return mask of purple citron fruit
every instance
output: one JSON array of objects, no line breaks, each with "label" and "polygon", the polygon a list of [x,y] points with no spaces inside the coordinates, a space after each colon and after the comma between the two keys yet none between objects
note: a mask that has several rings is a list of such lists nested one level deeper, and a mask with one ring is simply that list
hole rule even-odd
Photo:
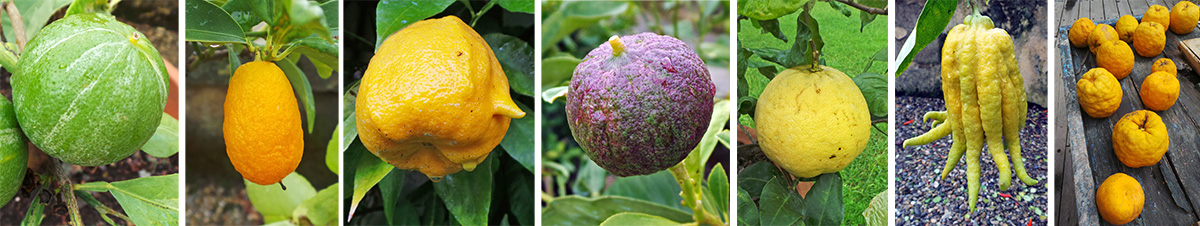
[{"label": "purple citron fruit", "polygon": [[591,51],[576,68],[566,96],[566,112],[569,125],[576,141],[596,164],[617,176],[645,175],[661,171],[679,163],[696,147],[706,130],[713,110],[715,88],[704,63],[692,49],[676,38],[649,33],[613,38]]}]

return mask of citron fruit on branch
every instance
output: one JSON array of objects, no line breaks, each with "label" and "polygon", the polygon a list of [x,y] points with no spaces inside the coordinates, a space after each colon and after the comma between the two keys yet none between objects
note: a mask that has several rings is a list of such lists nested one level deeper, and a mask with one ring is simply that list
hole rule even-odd
[{"label": "citron fruit on branch", "polygon": [[111,15],[84,13],[64,17],[41,29],[26,46],[19,60],[19,68],[8,68],[13,74],[12,81],[14,109],[21,128],[30,141],[49,155],[68,163],[85,166],[95,166],[113,163],[134,153],[152,137],[158,126],[167,101],[168,83],[164,62],[148,39],[133,28],[114,19]]},{"label": "citron fruit on branch", "polygon": [[[943,179],[964,157],[967,165],[969,208],[973,213],[978,198],[981,176],[980,160],[985,143],[1000,175],[999,184],[1001,190],[1008,190],[1014,168],[1020,181],[1032,186],[1038,182],[1026,173],[1021,152],[1020,132],[1025,126],[1027,106],[1023,81],[1016,60],[1012,38],[1003,29],[995,28],[990,18],[976,13],[964,19],[963,24],[955,25],[947,35],[942,50],[941,71],[942,85],[947,111],[945,122],[925,134],[906,140],[904,146],[925,144],[949,134],[953,140],[942,175]],[[949,131],[945,128],[938,128],[949,124]],[[1012,160],[1010,167],[1009,156]]]},{"label": "citron fruit on branch", "polygon": [[568,90],[565,106],[567,121],[573,136],[590,159],[602,168],[618,177],[652,174],[678,164],[698,145],[708,127],[713,111],[715,86],[705,64],[692,48],[676,38],[649,33],[621,37],[615,36],[591,51],[575,69]]},{"label": "citron fruit on branch", "polygon": [[224,105],[223,135],[225,140],[227,154],[235,168],[245,179],[263,186],[277,183],[296,169],[303,155],[303,132],[298,104],[288,79],[281,69],[272,62],[262,61],[255,61],[239,66],[230,80]]},{"label": "citron fruit on branch", "polygon": [[1120,162],[1129,167],[1134,168],[1149,166],[1157,163],[1167,151],[1170,143],[1166,126],[1158,115],[1152,111],[1144,110],[1138,110],[1127,114],[1120,119],[1114,126],[1112,134],[1112,139],[1114,152]]},{"label": "citron fruit on branch", "polygon": [[1081,76],[1080,80],[1076,84],[1076,90],[1079,102],[1085,113],[1094,118],[1104,118],[1113,114],[1120,105],[1123,92],[1120,84],[1117,78],[1103,68],[1093,68]]},{"label": "citron fruit on branch", "polygon": [[5,98],[0,98],[0,207],[6,205],[15,195],[22,185],[26,174],[26,167],[28,163],[28,151],[27,141],[20,129],[13,109],[13,105]]},{"label": "citron fruit on branch", "polygon": [[805,65],[791,68],[779,73],[764,89],[757,102],[755,120],[759,137],[759,144],[767,157],[794,176],[806,178],[816,177],[821,174],[839,172],[848,165],[865,149],[870,137],[871,123],[868,106],[860,90],[848,76],[839,70],[825,66],[820,66],[814,71],[812,66]]},{"label": "citron fruit on branch", "polygon": [[1117,173],[1110,176],[1101,183],[1096,192],[1095,200],[1098,212],[1104,220],[1111,224],[1118,225],[1129,223],[1138,217],[1142,211],[1145,200],[1143,189],[1139,182],[1135,179],[1124,173]]},{"label": "citron fruit on branch", "polygon": [[436,182],[446,175],[464,170],[473,171],[503,139],[512,118],[520,118],[526,115],[511,99],[508,80],[490,47],[478,33],[454,15],[441,18],[418,21],[389,36],[378,48],[361,80],[356,101],[356,123],[362,143],[369,151],[396,168],[419,171]]}]

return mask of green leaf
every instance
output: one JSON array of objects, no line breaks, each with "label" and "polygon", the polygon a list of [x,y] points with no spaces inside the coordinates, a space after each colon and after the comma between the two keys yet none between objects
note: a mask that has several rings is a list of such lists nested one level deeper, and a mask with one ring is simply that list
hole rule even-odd
[{"label": "green leaf", "polygon": [[730,130],[722,130],[721,132],[716,135],[717,139],[721,145],[722,144],[725,148],[729,149],[732,149]]},{"label": "green leaf", "polygon": [[586,198],[572,195],[558,198],[547,204],[542,213],[542,225],[598,225],[611,216],[620,213],[629,212],[660,216],[668,220],[679,222],[689,222],[693,221],[692,215],[677,209],[641,200],[617,196],[605,196],[597,198]]},{"label": "green leaf", "polygon": [[316,116],[314,99],[311,84],[308,80],[307,75],[303,73],[296,64],[298,59],[290,57],[274,62],[277,64],[287,77],[301,104],[305,111],[305,116],[307,123],[308,133],[312,133],[314,128],[315,120]]},{"label": "green leaf", "polygon": [[341,145],[341,149],[344,153],[357,138],[358,133],[355,112],[356,95],[358,87],[358,82],[355,82],[344,91],[343,96],[343,119],[342,123],[345,127],[345,131],[342,134]]},{"label": "green leaf", "polygon": [[512,90],[520,94],[532,97],[534,93],[534,71],[533,49],[529,44],[518,38],[500,33],[483,34],[483,39],[488,43],[502,67]]},{"label": "green leaf", "polygon": [[431,17],[441,12],[454,2],[454,0],[385,0],[380,2],[376,7],[376,41],[375,46],[377,47],[389,36],[407,26],[418,21]]},{"label": "green leaf", "polygon": [[702,181],[703,170],[717,144],[716,134],[720,133],[729,123],[730,112],[728,111],[730,103],[728,100],[720,100],[715,103],[713,107],[713,111],[708,128],[702,137],[700,142],[692,152],[684,160],[686,169],[693,180]]},{"label": "green leaf", "polygon": [[[609,195],[627,197],[656,203],[662,205],[675,208],[690,213],[691,209],[682,205],[683,199],[680,194],[682,190],[668,169],[648,175],[644,175],[624,177],[617,178],[609,187],[605,194]],[[603,179],[600,184],[604,185]]]},{"label": "green leaf", "polygon": [[246,43],[245,36],[242,29],[234,19],[226,12],[212,3],[202,0],[186,0],[185,4],[186,10],[189,14],[202,15],[206,16],[195,16],[185,18],[185,37],[186,41],[191,41],[211,43]]},{"label": "green leaf", "polygon": [[759,213],[757,204],[753,200],[753,199],[746,190],[739,187],[737,197],[737,208],[738,212],[737,223],[738,226],[759,226]]},{"label": "green leaf", "polygon": [[178,131],[178,121],[173,117],[163,112],[160,123],[153,136],[143,145],[142,150],[152,156],[159,158],[166,158],[177,153],[179,140]]},{"label": "green leaf", "polygon": [[861,24],[860,28],[860,32],[864,31],[865,27],[866,26],[874,20],[875,20],[876,15],[874,14],[869,13],[865,12],[859,12]]},{"label": "green leaf", "polygon": [[166,222],[177,222],[179,213],[178,209],[178,189],[179,183],[178,174],[146,177],[109,183],[105,182],[95,182],[77,185],[78,186],[95,186],[89,189],[77,188],[81,190],[104,190],[109,191],[136,225],[154,225]]},{"label": "green leaf", "polygon": [[397,205],[398,201],[406,203],[410,201],[401,198],[401,194],[404,187],[407,171],[397,169],[393,169],[378,183],[381,196],[383,203],[383,207],[385,216],[389,225],[414,224],[419,224],[412,222],[401,222],[404,220],[414,220],[413,217],[401,217],[408,213],[417,212],[411,208],[411,203],[408,205]]},{"label": "green leaf", "polygon": [[[805,200],[795,191],[788,189],[792,186],[784,184],[784,179],[779,176],[767,182],[762,192],[762,196],[760,200],[760,218],[762,225],[793,225],[806,216],[800,211],[804,211],[806,206]],[[819,209],[834,208],[830,206],[808,205],[815,207],[810,209]],[[838,210],[842,210],[839,205]],[[820,225],[829,225],[827,224],[817,224]]]},{"label": "green leaf", "polygon": [[[600,167],[594,162],[585,156],[581,158],[578,172],[576,174],[576,178],[571,188],[577,194],[582,196],[597,197],[601,195],[601,191],[603,190],[606,183],[607,171]],[[610,194],[614,190],[610,188]]]},{"label": "green leaf", "polygon": [[707,180],[707,188],[709,193],[713,196],[716,206],[722,211],[728,211],[729,202],[729,182],[725,171],[722,165],[719,162],[711,171]]},{"label": "green leaf", "polygon": [[45,204],[40,201],[40,195],[34,195],[34,198],[29,207],[21,223],[22,226],[36,226],[40,225],[44,217],[44,212]]},{"label": "green leaf", "polygon": [[540,204],[529,200],[536,200],[535,196],[534,183],[536,183],[533,172],[516,167],[504,167],[503,172],[500,172],[509,182],[506,190],[511,215],[516,219],[518,225],[534,225],[535,206]]},{"label": "green leaf", "polygon": [[87,13],[110,13],[112,9],[109,6],[107,1],[87,0],[75,0],[68,8],[64,15],[64,17],[76,14]]},{"label": "green leaf", "polygon": [[242,63],[239,57],[240,53],[244,47],[243,45],[231,44],[225,44],[226,48],[228,49],[229,71],[234,73]]},{"label": "green leaf", "polygon": [[782,177],[783,174],[775,165],[768,161],[761,161],[743,169],[742,171],[738,173],[738,187],[747,190],[752,197],[760,197],[760,195],[767,183],[771,180],[778,177]]},{"label": "green leaf", "polygon": [[866,100],[870,114],[875,117],[886,117],[888,113],[888,109],[889,105],[888,100],[888,79],[883,75],[871,72],[868,72],[857,75],[852,79],[861,91],[863,96]]},{"label": "green leaf", "polygon": [[841,224],[843,220],[844,210],[843,198],[841,193],[842,187],[841,176],[837,173],[826,173],[817,177],[812,187],[805,196],[807,204],[814,207],[823,207],[821,208],[806,208],[804,214],[806,218],[806,223],[810,225],[834,225]]},{"label": "green leaf", "polygon": [[[26,40],[32,39],[42,27],[46,25],[51,17],[55,15],[57,11],[71,3],[73,0],[14,0],[5,2],[11,2],[15,5],[17,9],[22,15],[23,24],[25,29]],[[3,31],[14,31],[9,16],[5,14],[0,17],[3,22]],[[10,42],[16,41],[15,32],[3,32],[4,38]]]},{"label": "green leaf", "polygon": [[338,144],[338,139],[340,132],[342,128],[342,124],[339,124],[335,129],[331,136],[331,138],[327,144],[325,156],[325,163],[329,170],[331,170],[334,174],[338,174],[339,170],[338,166],[339,162],[340,150]]},{"label": "green leaf", "polygon": [[649,215],[644,213],[626,212],[624,213],[620,213],[613,215],[605,220],[599,225],[604,226],[615,226],[638,225],[648,226],[657,225],[680,225],[681,223],[657,216]]},{"label": "green leaf", "polygon": [[492,197],[493,175],[499,166],[496,155],[490,155],[472,171],[462,171],[445,176],[440,182],[434,182],[435,191],[445,204],[448,209],[460,225],[487,225],[489,209]]},{"label": "green leaf", "polygon": [[572,56],[556,56],[548,58],[542,60],[542,83],[543,87],[548,87],[565,86],[565,83],[573,77],[573,72],[581,60]]},{"label": "green leaf", "polygon": [[321,6],[307,0],[284,0],[282,1],[276,1],[276,7],[275,20],[277,23],[271,24],[273,30],[282,31],[282,33],[276,33],[271,35],[284,37],[280,41],[288,43],[294,40],[306,38],[314,35],[324,40],[333,41],[331,31],[326,25],[324,17],[325,13]]},{"label": "green leaf", "polygon": [[509,155],[526,169],[533,173],[534,158],[533,154],[534,148],[534,120],[538,117],[534,115],[534,111],[519,101],[516,104],[521,110],[527,113],[524,117],[517,119],[512,119],[503,139],[500,144]]},{"label": "green leaf", "polygon": [[520,12],[533,14],[535,7],[534,8],[535,1],[531,0],[498,0],[500,6],[510,11],[515,12]]},{"label": "green leaf", "polygon": [[888,225],[888,202],[887,191],[883,191],[876,195],[869,203],[867,208],[862,213],[865,219],[865,222],[870,226],[883,226]]},{"label": "green leaf", "polygon": [[760,20],[755,20],[751,21],[754,22],[762,28],[762,30],[783,41],[788,41],[787,35],[786,37],[783,33],[779,26],[779,22],[777,18],[776,19],[764,20],[758,21]]},{"label": "green leaf", "polygon": [[300,54],[308,58],[313,64],[317,70],[318,74],[322,79],[328,79],[331,75],[332,71],[337,70],[339,66],[338,59],[338,48],[336,44],[316,36],[309,36],[311,37],[295,40],[288,44],[294,45],[293,52],[289,57],[296,57],[291,55]]},{"label": "green leaf", "polygon": [[757,20],[768,20],[775,19],[794,12],[798,10],[803,3],[803,0],[739,0],[737,3],[739,7],[738,10],[738,14]]},{"label": "green leaf", "polygon": [[228,13],[230,16],[241,28],[244,33],[250,31],[254,26],[264,22],[265,21],[273,19],[268,12],[272,9],[274,1],[262,0],[228,0],[225,4],[221,5],[221,9]]},{"label": "green leaf", "polygon": [[899,51],[897,56],[902,57],[896,67],[889,70],[894,72],[897,77],[905,71],[913,59],[913,57],[930,43],[938,38],[953,16],[959,1],[928,1],[922,10],[914,30],[909,35],[904,44]]},{"label": "green leaf", "polygon": [[315,225],[336,225],[338,217],[338,184],[334,183],[316,193],[316,195],[303,201],[299,207],[293,213],[293,219],[298,219],[301,217],[307,217],[309,221]]},{"label": "green leaf", "polygon": [[[552,47],[561,40],[578,29],[590,26],[604,19],[613,17],[623,13],[630,9],[630,2],[606,1],[567,1],[559,3],[558,9],[543,19],[542,26],[542,49],[546,50]],[[543,63],[547,62],[544,58]]]},{"label": "green leaf", "polygon": [[[81,190],[76,190],[73,192],[77,198],[84,200],[88,205],[90,205],[99,212],[103,220],[111,225],[116,225],[116,223],[105,213],[108,212],[103,209],[111,209],[94,198],[94,197],[90,192]],[[41,216],[39,212],[38,221],[40,221]]]},{"label": "green leaf", "polygon": [[567,86],[560,86],[547,89],[542,93],[542,99],[547,103],[554,103],[554,99],[555,100],[561,97],[561,98],[565,98],[567,94],[569,87]]},{"label": "green leaf", "polygon": [[746,114],[742,114],[740,115],[739,116],[738,123],[741,125],[746,126],[750,128],[755,128],[755,124],[753,119],[752,116]]},{"label": "green leaf", "polygon": [[348,175],[353,175],[352,199],[349,214],[346,214],[352,217],[360,202],[367,192],[373,187],[395,167],[383,161],[373,154],[368,152],[360,143],[347,150],[346,156],[357,156],[358,159],[348,159],[355,162],[356,168],[354,172]]},{"label": "green leaf", "polygon": [[266,219],[265,222],[270,222],[291,219],[294,211],[305,200],[314,196],[317,192],[305,177],[293,171],[280,182],[282,185],[288,187],[285,191],[280,184],[260,185],[243,179],[246,189],[247,195],[257,211]]}]

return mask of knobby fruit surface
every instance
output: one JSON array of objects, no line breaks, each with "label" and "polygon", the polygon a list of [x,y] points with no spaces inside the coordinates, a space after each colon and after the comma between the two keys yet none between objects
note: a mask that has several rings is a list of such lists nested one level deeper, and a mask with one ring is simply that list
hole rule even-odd
[{"label": "knobby fruit surface", "polygon": [[163,60],[146,37],[131,27],[106,14],[83,13],[64,17],[44,27],[27,44],[18,62],[21,67],[13,69],[12,89],[14,109],[21,128],[32,143],[49,155],[68,163],[84,166],[94,166],[110,164],[133,154],[153,136],[159,124],[167,101],[168,75]]},{"label": "knobby fruit surface", "polygon": [[1087,17],[1083,17],[1076,20],[1071,27],[1068,32],[1068,38],[1073,47],[1083,47],[1088,46],[1088,40],[1091,32],[1096,28],[1096,24]]},{"label": "knobby fruit surface", "polygon": [[575,69],[568,90],[565,107],[567,121],[573,136],[590,159],[602,168],[617,176],[627,176],[651,174],[676,165],[697,147],[707,128],[712,117],[715,94],[715,86],[703,60],[683,42],[673,37],[647,33],[615,37],[592,50]]},{"label": "knobby fruit surface", "polygon": [[1153,72],[1144,79],[1140,87],[1140,97],[1144,105],[1149,109],[1156,111],[1164,111],[1170,108],[1176,101],[1179,95],[1180,87],[1180,83],[1173,73],[1161,72]]},{"label": "knobby fruit surface", "polygon": [[1111,42],[1120,40],[1119,35],[1116,31],[1115,28],[1110,25],[1106,24],[1098,24],[1091,32],[1089,35],[1088,40],[1089,49],[1093,51],[1102,44],[1107,42]]},{"label": "knobby fruit surface", "polygon": [[1105,42],[1095,48],[1093,52],[1095,53],[1096,61],[1098,66],[1104,68],[1111,73],[1118,79],[1122,79],[1129,75],[1134,65],[1135,59],[1133,51],[1128,44],[1123,41],[1117,40],[1112,42]]},{"label": "knobby fruit surface", "polygon": [[1135,31],[1132,45],[1139,55],[1145,57],[1154,57],[1160,54],[1164,50],[1166,37],[1165,35],[1166,31],[1164,27],[1156,22],[1146,22],[1139,24]]},{"label": "knobby fruit surface", "polygon": [[254,61],[239,66],[230,80],[224,105],[224,118],[222,130],[225,141],[227,154],[235,169],[247,180],[262,185],[268,185],[277,183],[296,169],[302,157],[304,147],[302,123],[298,105],[292,87],[283,71],[272,62],[262,61]]},{"label": "knobby fruit surface", "polygon": [[1198,21],[1200,21],[1200,7],[1189,1],[1179,1],[1170,11],[1169,29],[1173,32],[1181,35],[1189,33],[1196,27]]},{"label": "knobby fruit surface", "polygon": [[1166,72],[1172,75],[1172,76],[1177,75],[1177,71],[1175,63],[1171,59],[1167,58],[1160,58],[1153,63],[1151,67],[1151,72],[1157,72],[1161,71]]},{"label": "knobby fruit surface", "polygon": [[[1164,6],[1155,4],[1150,6],[1143,15],[1141,23],[1150,22],[1156,22],[1166,27],[1170,26],[1171,19],[1169,14],[1170,10]],[[1195,27],[1195,24],[1191,25]]]},{"label": "knobby fruit surface", "polygon": [[472,28],[454,16],[417,21],[391,35],[381,44],[372,58],[359,86],[355,115],[360,138],[367,149],[386,162],[400,169],[416,170],[426,175],[436,182],[446,175],[464,170],[473,171],[504,138],[511,119],[526,116],[511,98],[508,80],[500,64],[486,41]]},{"label": "knobby fruit surface", "polygon": [[1130,15],[1124,15],[1120,17],[1116,23],[1115,30],[1116,30],[1120,40],[1127,42],[1131,42],[1134,33],[1139,23],[1137,19]]},{"label": "knobby fruit surface", "polygon": [[759,137],[759,143],[767,157],[775,163],[797,177],[810,178],[821,174],[838,172],[851,163],[865,148],[869,140],[871,127],[869,111],[865,100],[857,86],[847,75],[836,69],[820,65],[821,72],[811,72],[808,65],[796,67],[783,71],[770,81],[760,96],[756,108],[755,120]]},{"label": "knobby fruit surface", "polygon": [[1076,85],[1079,102],[1085,113],[1094,118],[1105,118],[1113,114],[1119,106],[1123,92],[1117,79],[1104,68],[1093,68],[1082,76]]},{"label": "knobby fruit surface", "polygon": [[1102,218],[1110,224],[1119,225],[1129,223],[1138,217],[1142,211],[1145,200],[1144,193],[1141,185],[1137,180],[1124,173],[1117,173],[1110,176],[1101,183],[1096,192],[1096,199],[1097,209]]},{"label": "knobby fruit surface", "polygon": [[1165,125],[1160,117],[1152,111],[1144,110],[1138,110],[1127,114],[1120,119],[1114,126],[1112,138],[1114,152],[1120,161],[1125,165],[1132,168],[1138,168],[1152,165],[1157,163],[1168,150],[1169,144],[1168,132]]}]

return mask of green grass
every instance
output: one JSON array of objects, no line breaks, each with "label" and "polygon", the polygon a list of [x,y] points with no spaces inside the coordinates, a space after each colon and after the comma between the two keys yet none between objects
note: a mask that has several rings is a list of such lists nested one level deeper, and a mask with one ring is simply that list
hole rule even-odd
[{"label": "green grass", "polygon": [[[815,5],[812,15],[817,21],[825,44],[822,49],[823,57],[826,61],[826,65],[838,69],[851,76],[861,73],[868,63],[870,58],[881,50],[886,51],[887,45],[887,16],[878,16],[860,32],[861,23],[858,10],[852,10],[849,17],[843,16],[840,11],[834,9],[825,4],[819,4]],[[868,71],[886,75],[887,61],[872,63]]]},{"label": "green grass", "polygon": [[[887,141],[887,135],[876,130],[872,129],[872,135],[867,147],[856,159],[841,172],[843,183],[844,220],[842,225],[865,225],[866,223],[862,214],[871,200],[878,193],[886,191],[887,187],[887,152],[888,148]],[[880,128],[886,129],[888,124],[878,124]]]}]

